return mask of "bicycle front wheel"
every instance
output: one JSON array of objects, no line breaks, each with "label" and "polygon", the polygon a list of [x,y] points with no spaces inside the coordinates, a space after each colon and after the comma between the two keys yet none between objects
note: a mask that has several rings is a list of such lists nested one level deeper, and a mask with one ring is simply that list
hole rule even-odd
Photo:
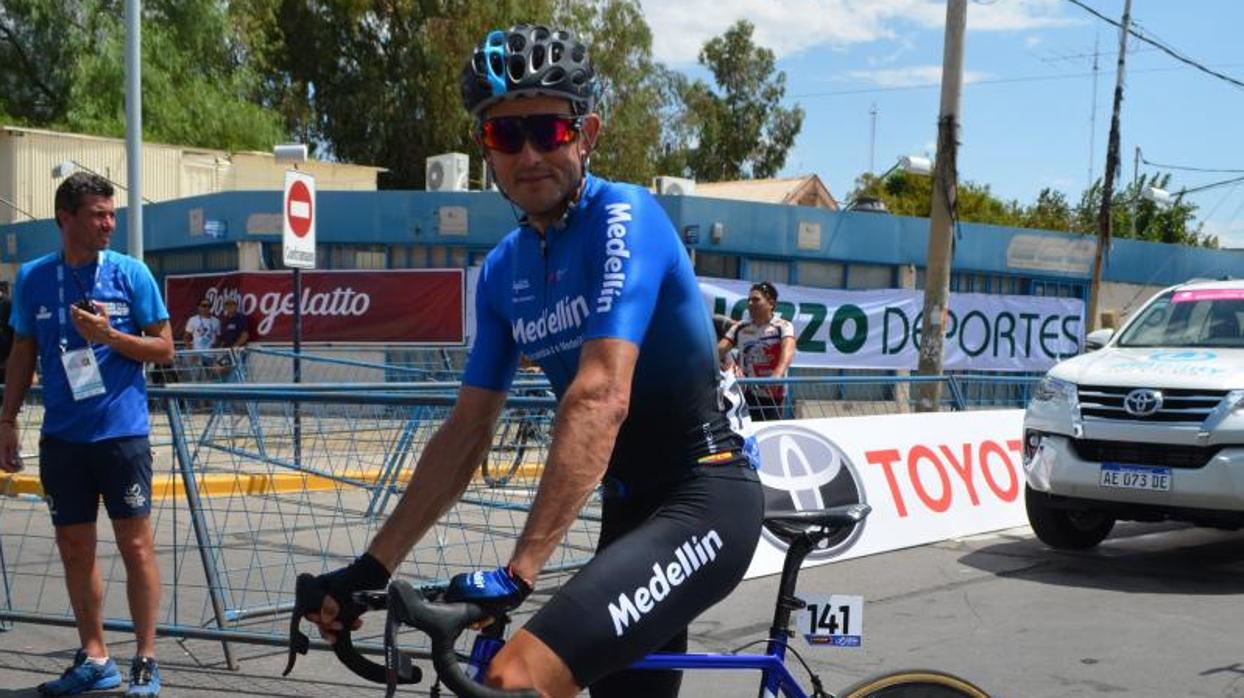
[{"label": "bicycle front wheel", "polygon": [[916,670],[902,670],[864,679],[839,694],[843,698],[990,698],[986,692],[968,681],[945,672],[918,669]]}]

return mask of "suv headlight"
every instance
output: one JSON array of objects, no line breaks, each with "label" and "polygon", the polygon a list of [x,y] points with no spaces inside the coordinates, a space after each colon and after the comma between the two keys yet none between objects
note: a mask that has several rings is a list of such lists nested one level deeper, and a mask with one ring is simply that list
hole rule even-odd
[{"label": "suv headlight", "polygon": [[1074,404],[1077,398],[1077,387],[1074,383],[1046,375],[1038,384],[1033,393],[1033,400],[1038,402],[1061,401]]}]

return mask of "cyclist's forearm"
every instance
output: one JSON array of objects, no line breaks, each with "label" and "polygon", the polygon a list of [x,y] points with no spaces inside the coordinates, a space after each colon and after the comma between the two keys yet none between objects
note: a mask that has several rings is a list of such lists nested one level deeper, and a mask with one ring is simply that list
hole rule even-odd
[{"label": "cyclist's forearm", "polygon": [[480,396],[475,388],[464,388],[459,404],[450,416],[428,441],[399,502],[368,548],[368,552],[391,571],[396,570],[418,541],[454,504],[466,488],[492,442],[494,425],[504,401],[504,394]]},{"label": "cyclist's forearm", "polygon": [[619,394],[610,388],[576,390],[572,387],[559,407],[552,446],[536,497],[511,561],[513,571],[530,582],[535,580],[544,564],[554,552],[577,517],[581,509],[605,473],[619,429],[627,414],[627,394]]}]

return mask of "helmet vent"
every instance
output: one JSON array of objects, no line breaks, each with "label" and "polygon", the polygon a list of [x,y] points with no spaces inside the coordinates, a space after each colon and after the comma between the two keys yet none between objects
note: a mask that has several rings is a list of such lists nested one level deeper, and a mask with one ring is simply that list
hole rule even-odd
[{"label": "helmet vent", "polygon": [[553,42],[550,47],[550,63],[560,63],[564,51],[564,44],[560,42]]},{"label": "helmet vent", "polygon": [[499,54],[490,54],[488,57],[490,69],[491,73],[499,76],[504,74],[504,64]]},{"label": "helmet vent", "polygon": [[561,67],[554,67],[547,72],[541,81],[544,86],[557,86],[565,79],[566,73]]},{"label": "helmet vent", "polygon": [[524,48],[526,44],[526,39],[520,34],[510,34],[508,41],[508,47],[511,52],[521,52]]},{"label": "helmet vent", "polygon": [[514,82],[518,82],[522,80],[526,71],[526,61],[524,56],[518,54],[510,55],[509,62],[509,78]]},{"label": "helmet vent", "polygon": [[537,44],[532,47],[530,63],[530,67],[532,71],[537,71],[542,67],[543,67],[546,55],[544,47],[542,45]]},{"label": "helmet vent", "polygon": [[572,52],[572,60],[576,63],[581,63],[584,61],[586,54],[586,48],[581,44],[575,46]]}]

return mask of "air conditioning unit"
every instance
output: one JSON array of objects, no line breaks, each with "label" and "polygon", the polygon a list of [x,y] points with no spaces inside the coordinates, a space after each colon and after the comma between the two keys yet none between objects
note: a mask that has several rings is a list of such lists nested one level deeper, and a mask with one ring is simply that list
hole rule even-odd
[{"label": "air conditioning unit", "polygon": [[666,176],[656,176],[653,181],[653,187],[657,194],[670,195],[690,195],[694,193],[696,183],[694,179]]},{"label": "air conditioning unit", "polygon": [[426,190],[439,192],[454,191],[467,191],[469,187],[469,156],[463,153],[447,153],[426,158]]}]

